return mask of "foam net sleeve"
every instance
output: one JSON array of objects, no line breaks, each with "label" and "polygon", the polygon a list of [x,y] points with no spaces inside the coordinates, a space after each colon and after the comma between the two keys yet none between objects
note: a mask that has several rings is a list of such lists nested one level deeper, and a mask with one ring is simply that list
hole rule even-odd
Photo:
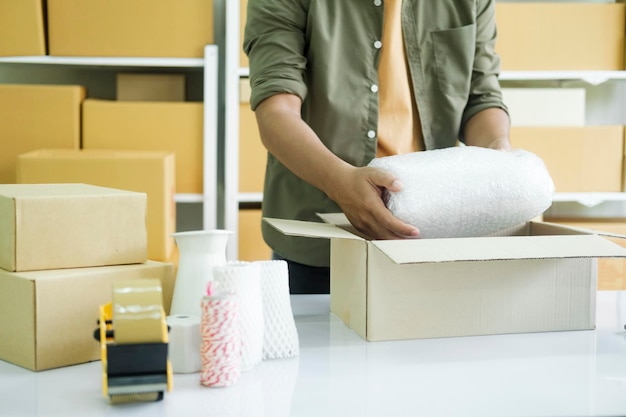
[{"label": "foam net sleeve", "polygon": [[383,169],[392,173],[405,184],[400,192],[384,192],[384,199],[389,210],[399,219],[418,228],[421,238],[474,237],[487,235],[532,219],[542,214],[552,203],[554,185],[546,165],[537,155],[522,149],[516,149],[509,152],[471,146],[463,146],[377,158],[371,161],[369,166]]}]

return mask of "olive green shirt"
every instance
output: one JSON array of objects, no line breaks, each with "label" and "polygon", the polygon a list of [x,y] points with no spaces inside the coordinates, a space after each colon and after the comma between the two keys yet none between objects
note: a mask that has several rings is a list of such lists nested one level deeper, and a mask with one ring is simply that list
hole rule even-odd
[{"label": "olive green shirt", "polygon": [[[383,20],[384,0],[248,0],[244,45],[250,63],[251,103],[252,110],[266,98],[278,93],[292,93],[302,98],[302,118],[334,154],[356,166],[365,166],[376,156],[378,105],[377,84]],[[500,61],[494,50],[496,35],[494,0],[404,0],[402,8],[402,26],[414,95],[420,112],[425,149],[450,147],[463,140],[462,133],[468,120],[478,112],[495,106],[505,110],[498,79]],[[340,212],[339,207],[318,189],[298,178],[272,156],[268,155],[262,207],[264,217],[319,221],[316,213]],[[270,247],[283,258],[309,265],[324,266],[329,264],[329,248],[327,240],[285,236],[263,222],[263,236]]]}]

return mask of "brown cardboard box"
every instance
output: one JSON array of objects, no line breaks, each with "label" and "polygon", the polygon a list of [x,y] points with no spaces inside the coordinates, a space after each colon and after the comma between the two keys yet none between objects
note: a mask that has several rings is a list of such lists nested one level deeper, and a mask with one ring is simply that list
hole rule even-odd
[{"label": "brown cardboard box", "polygon": [[204,57],[204,45],[214,43],[213,14],[213,0],[161,0],[157,2],[150,0],[47,0],[47,12],[50,55],[61,56],[179,57]]},{"label": "brown cardboard box", "polygon": [[26,271],[139,263],[145,262],[147,250],[146,225],[146,194],[84,184],[0,184],[0,268],[10,271]]},{"label": "brown cardboard box", "polygon": [[240,110],[239,114],[240,122],[239,134],[240,138],[239,153],[239,192],[250,193],[262,193],[264,186],[264,178],[267,159],[267,152],[261,140],[254,112],[251,110],[249,101],[250,95],[249,81],[243,78],[240,82]]},{"label": "brown cardboard box", "polygon": [[496,17],[498,28],[496,52],[502,57],[502,70],[624,70],[625,4],[556,3],[530,2],[523,3],[497,2],[496,7]]},{"label": "brown cardboard box", "polygon": [[142,264],[87,268],[65,269],[13,273],[0,270],[0,358],[26,368],[37,371],[92,361],[100,359],[100,346],[93,336],[99,314],[99,306],[112,301],[112,285],[119,280],[140,279],[159,279],[162,285],[165,310],[169,311],[175,276],[171,264],[148,261]]},{"label": "brown cardboard box", "polygon": [[56,86],[34,85],[0,84],[0,157],[0,183],[15,183],[15,177],[16,157],[22,153],[42,148],[80,149],[80,107],[85,95],[85,88],[78,86]]},{"label": "brown cardboard box", "polygon": [[148,259],[167,262],[172,253],[175,243],[171,235],[176,229],[175,180],[175,155],[170,152],[146,151],[71,150],[38,150],[19,155],[17,165],[17,182],[29,184],[44,183],[81,183],[145,193],[147,198]]},{"label": "brown cardboard box", "polygon": [[176,193],[203,193],[203,104],[195,102],[123,102],[87,99],[83,104],[82,144],[84,149],[131,150],[164,151],[176,153]]},{"label": "brown cardboard box", "polygon": [[331,312],[362,337],[370,341],[469,336],[478,335],[591,329],[595,328],[595,302],[598,257],[626,257],[625,249],[599,236],[541,222],[529,222],[490,237],[467,238],[388,240],[368,240],[356,235],[343,215],[322,215],[328,223],[307,222],[278,219],[263,219],[284,234],[331,239]]},{"label": "brown cardboard box", "polygon": [[46,55],[46,44],[44,24],[43,0],[0,0],[0,56],[31,56]]},{"label": "brown cardboard box", "polygon": [[512,146],[516,148],[522,148],[534,153],[543,159],[554,181],[557,192],[618,192],[622,190],[622,168],[624,151],[623,126],[588,126],[586,127],[512,127],[510,135]]},{"label": "brown cardboard box", "polygon": [[[607,258],[598,260],[598,290],[626,290],[626,260],[621,258]],[[590,219],[544,218],[544,221],[557,223],[569,227],[588,229],[602,233],[610,233],[618,235],[626,236],[626,219]],[[626,239],[617,237],[608,237],[606,238],[621,246],[626,248]]]},{"label": "brown cardboard box", "polygon": [[184,74],[146,74],[124,73],[117,73],[116,96],[118,101],[185,101],[185,78]]},{"label": "brown cardboard box", "polygon": [[272,256],[271,250],[262,238],[261,227],[262,213],[260,209],[239,209],[238,244],[239,244],[238,253],[238,259],[244,261],[250,261],[269,260]]}]

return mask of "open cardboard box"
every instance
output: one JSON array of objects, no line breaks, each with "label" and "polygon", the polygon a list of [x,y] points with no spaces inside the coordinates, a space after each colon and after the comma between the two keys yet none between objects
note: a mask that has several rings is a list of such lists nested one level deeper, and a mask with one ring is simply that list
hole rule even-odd
[{"label": "open cardboard box", "polygon": [[367,341],[376,341],[517,333],[595,329],[597,257],[626,257],[626,249],[593,232],[540,222],[528,222],[489,237],[395,240],[369,240],[357,233],[342,215],[320,215],[326,223],[264,218],[266,222],[284,234],[331,239],[331,312]]}]

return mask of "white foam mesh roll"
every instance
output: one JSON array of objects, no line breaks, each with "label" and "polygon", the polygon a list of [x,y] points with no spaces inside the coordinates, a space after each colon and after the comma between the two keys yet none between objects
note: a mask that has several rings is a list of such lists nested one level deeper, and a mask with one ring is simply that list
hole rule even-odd
[{"label": "white foam mesh roll", "polygon": [[421,238],[439,238],[483,236],[522,223],[542,214],[552,203],[554,184],[544,162],[533,153],[520,149],[508,152],[472,146],[457,147],[398,155],[374,159],[368,166],[381,168],[392,173],[405,184],[400,192],[387,192],[385,196],[387,207],[397,218],[418,228]]},{"label": "white foam mesh roll", "polygon": [[219,290],[234,293],[239,307],[239,323],[242,346],[242,371],[249,371],[262,361],[263,353],[264,323],[260,268],[254,263],[233,262],[213,268],[213,278],[216,286]]},{"label": "white foam mesh roll", "polygon": [[294,357],[299,355],[299,340],[290,301],[288,267],[287,262],[279,259],[274,261],[259,261],[254,263],[259,265],[261,272],[261,286],[263,299],[264,327],[263,359],[270,359]]}]

